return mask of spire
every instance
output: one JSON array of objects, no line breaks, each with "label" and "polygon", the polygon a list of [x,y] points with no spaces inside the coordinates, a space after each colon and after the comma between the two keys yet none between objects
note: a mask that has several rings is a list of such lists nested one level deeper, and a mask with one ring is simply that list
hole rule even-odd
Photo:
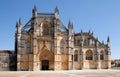
[{"label": "spire", "polygon": [[21,18],[19,18],[19,26],[21,26]]},{"label": "spire", "polygon": [[107,46],[110,47],[110,40],[108,35],[107,40]]},{"label": "spire", "polygon": [[71,22],[69,18],[68,27],[69,28],[71,28]]},{"label": "spire", "polygon": [[97,36],[95,43],[98,48],[98,38]]},{"label": "spire", "polygon": [[21,33],[21,19],[19,17],[19,21],[16,22],[16,31],[17,33]]},{"label": "spire", "polygon": [[56,13],[60,14],[59,13],[59,11],[57,6],[56,5],[55,12]]},{"label": "spire", "polygon": [[73,24],[72,22],[71,28],[73,29]]},{"label": "spire", "polygon": [[36,11],[37,11],[36,5],[35,4],[33,10]]},{"label": "spire", "polygon": [[59,11],[57,5],[54,12],[55,14],[55,18],[58,19],[59,19]]},{"label": "spire", "polygon": [[37,9],[35,4],[34,7],[32,11],[32,15],[33,17],[37,16]]},{"label": "spire", "polygon": [[107,42],[110,42],[109,35],[107,38]]},{"label": "spire", "polygon": [[18,22],[16,20],[16,29],[18,26]]}]

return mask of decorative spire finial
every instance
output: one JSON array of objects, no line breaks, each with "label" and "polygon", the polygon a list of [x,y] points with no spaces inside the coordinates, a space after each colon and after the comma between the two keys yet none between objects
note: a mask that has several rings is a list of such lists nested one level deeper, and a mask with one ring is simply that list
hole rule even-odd
[{"label": "decorative spire finial", "polygon": [[36,5],[35,4],[33,10],[36,11],[37,11]]},{"label": "decorative spire finial", "polygon": [[59,13],[59,11],[57,6],[56,5],[55,12],[56,13],[60,14]]},{"label": "decorative spire finial", "polygon": [[110,42],[109,36],[108,35],[107,42]]},{"label": "decorative spire finial", "polygon": [[37,16],[37,9],[35,4],[34,7],[32,11],[32,16],[35,17]]},{"label": "decorative spire finial", "polygon": [[71,26],[71,22],[69,18],[68,24],[68,28],[72,27]]},{"label": "decorative spire finial", "polygon": [[55,14],[55,18],[58,19],[59,19],[59,11],[57,5],[54,12]]},{"label": "decorative spire finial", "polygon": [[19,18],[19,26],[21,26],[21,18]]},{"label": "decorative spire finial", "polygon": [[18,22],[16,20],[16,29],[18,26]]}]

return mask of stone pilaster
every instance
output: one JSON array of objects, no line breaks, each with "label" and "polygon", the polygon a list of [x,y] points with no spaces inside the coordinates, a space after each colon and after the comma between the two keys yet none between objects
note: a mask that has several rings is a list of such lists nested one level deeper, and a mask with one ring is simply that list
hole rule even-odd
[{"label": "stone pilaster", "polygon": [[99,52],[97,57],[98,57],[97,65],[97,69],[100,69],[101,67],[100,59],[100,55]]}]

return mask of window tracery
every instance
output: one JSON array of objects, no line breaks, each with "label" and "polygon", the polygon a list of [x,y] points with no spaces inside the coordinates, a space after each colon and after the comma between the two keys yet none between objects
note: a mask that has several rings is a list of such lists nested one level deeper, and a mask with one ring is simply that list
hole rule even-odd
[{"label": "window tracery", "polygon": [[93,60],[93,54],[91,50],[88,50],[86,53],[86,60]]},{"label": "window tracery", "polygon": [[102,50],[100,53],[100,60],[104,60],[104,52]]},{"label": "window tracery", "polygon": [[63,38],[60,42],[60,52],[63,53],[64,53],[65,49],[65,44]]},{"label": "window tracery", "polygon": [[50,24],[46,21],[45,21],[42,26],[43,32],[42,32],[44,36],[48,36],[50,33]]},{"label": "window tracery", "polygon": [[75,50],[74,55],[74,61],[78,61],[78,52],[79,51]]}]

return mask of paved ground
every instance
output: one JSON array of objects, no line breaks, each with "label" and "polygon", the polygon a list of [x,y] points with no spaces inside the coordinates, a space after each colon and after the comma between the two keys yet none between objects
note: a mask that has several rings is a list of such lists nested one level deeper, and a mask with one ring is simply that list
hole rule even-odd
[{"label": "paved ground", "polygon": [[72,70],[68,71],[33,71],[35,72],[30,71],[26,72],[28,71],[16,71],[18,72],[12,71],[13,72],[7,71],[1,71],[0,73],[0,77],[120,77],[120,70]]}]

